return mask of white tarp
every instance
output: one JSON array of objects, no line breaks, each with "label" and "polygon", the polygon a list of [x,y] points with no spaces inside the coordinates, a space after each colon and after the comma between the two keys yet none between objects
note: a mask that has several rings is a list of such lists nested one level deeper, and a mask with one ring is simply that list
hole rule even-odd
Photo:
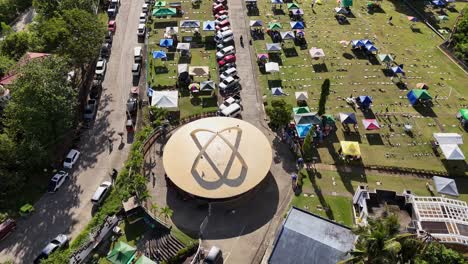
[{"label": "white tarp", "polygon": [[433,179],[437,192],[442,194],[446,194],[454,196],[459,196],[459,194],[455,181],[452,179],[438,176],[434,176]]},{"label": "white tarp", "polygon": [[190,43],[185,43],[181,42],[177,44],[177,50],[190,50]]},{"label": "white tarp", "polygon": [[182,74],[180,73],[188,72],[188,64],[178,64],[178,75]]},{"label": "white tarp", "polygon": [[435,138],[440,145],[445,144],[454,144],[459,145],[463,144],[463,139],[461,135],[456,133],[433,133],[434,138]]},{"label": "white tarp", "polygon": [[447,160],[465,160],[465,157],[463,153],[459,147],[455,144],[442,144],[444,145],[440,145],[440,147],[443,153]]},{"label": "white tarp", "polygon": [[282,49],[280,44],[278,43],[267,43],[266,46],[268,52],[278,52],[282,50],[280,49]]},{"label": "white tarp", "polygon": [[151,106],[156,106],[161,108],[172,109],[177,109],[178,107],[178,91],[170,91],[166,90],[168,91],[154,91],[153,93],[152,102]]},{"label": "white tarp", "polygon": [[300,101],[304,101],[308,99],[308,95],[306,91],[302,91],[300,92],[295,92],[295,94],[296,100]]},{"label": "white tarp", "polygon": [[279,64],[275,62],[269,62],[265,64],[265,69],[267,73],[277,72],[281,71],[279,69]]}]

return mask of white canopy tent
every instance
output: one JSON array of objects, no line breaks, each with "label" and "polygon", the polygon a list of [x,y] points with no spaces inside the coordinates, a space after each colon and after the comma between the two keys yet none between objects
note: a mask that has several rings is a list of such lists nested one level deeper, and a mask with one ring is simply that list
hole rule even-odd
[{"label": "white canopy tent", "polygon": [[302,91],[298,92],[295,92],[295,96],[297,101],[306,101],[308,99],[308,95],[306,91]]},{"label": "white canopy tent", "polygon": [[177,50],[190,50],[190,43],[186,43],[180,42],[177,45]]},{"label": "white canopy tent", "polygon": [[463,153],[459,147],[455,144],[442,144],[444,145],[440,145],[440,147],[443,153],[447,160],[465,160],[465,157]]},{"label": "white canopy tent", "polygon": [[324,53],[323,49],[321,49],[313,47],[309,51],[310,56],[313,58],[318,58],[325,57],[325,53]]},{"label": "white canopy tent", "polygon": [[282,49],[280,44],[278,43],[267,43],[266,46],[268,52],[280,52]]},{"label": "white canopy tent", "polygon": [[283,32],[280,32],[281,38],[284,40],[291,40],[295,39],[294,33],[291,31],[287,31]]},{"label": "white canopy tent", "polygon": [[178,75],[182,74],[180,73],[188,72],[188,64],[178,64]]},{"label": "white canopy tent", "polygon": [[265,71],[268,73],[278,72],[280,71],[279,68],[279,64],[275,62],[269,62],[265,64]]},{"label": "white canopy tent", "polygon": [[454,144],[459,145],[463,144],[463,139],[461,135],[456,133],[433,133],[434,138],[436,139],[439,145],[448,144]]},{"label": "white canopy tent", "polygon": [[454,196],[459,196],[459,193],[456,185],[455,180],[448,178],[437,176],[433,176],[433,180],[436,187],[437,192],[442,194],[446,194]]},{"label": "white canopy tent", "polygon": [[166,27],[165,32],[165,33],[170,35],[174,35],[178,34],[179,30],[179,28],[177,27]]},{"label": "white canopy tent", "polygon": [[166,90],[168,91],[154,91],[153,94],[151,105],[156,107],[163,108],[170,110],[177,110],[178,108],[178,91],[172,91]]}]

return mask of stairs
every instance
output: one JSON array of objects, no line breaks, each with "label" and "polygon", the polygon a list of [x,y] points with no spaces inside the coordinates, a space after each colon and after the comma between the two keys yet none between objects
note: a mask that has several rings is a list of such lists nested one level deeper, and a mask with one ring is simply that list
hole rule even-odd
[{"label": "stairs", "polygon": [[147,242],[145,248],[145,255],[151,259],[157,261],[157,262],[166,261],[176,255],[178,251],[185,247],[181,242],[171,235],[169,231],[165,230],[159,230],[155,232],[154,237]]}]

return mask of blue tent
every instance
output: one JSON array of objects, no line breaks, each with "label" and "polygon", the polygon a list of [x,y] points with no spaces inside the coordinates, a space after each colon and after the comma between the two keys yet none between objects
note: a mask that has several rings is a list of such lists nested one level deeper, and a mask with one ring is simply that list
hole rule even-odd
[{"label": "blue tent", "polygon": [[294,29],[304,29],[304,25],[303,22],[299,21],[294,21],[296,22],[290,22],[291,28]]},{"label": "blue tent", "polygon": [[167,58],[167,56],[165,52],[163,51],[153,51],[153,58],[156,59],[160,59]]},{"label": "blue tent", "polygon": [[163,47],[172,47],[173,45],[173,39],[161,39],[160,42],[160,46]]},{"label": "blue tent", "polygon": [[284,3],[283,0],[271,0],[271,3],[274,4],[283,4]]},{"label": "blue tent", "polygon": [[203,30],[206,31],[214,31],[215,29],[215,22],[213,21],[204,21],[203,24]]},{"label": "blue tent", "polygon": [[433,0],[432,3],[434,5],[438,7],[441,7],[446,5],[446,3],[444,1],[440,0]]},{"label": "blue tent", "polygon": [[277,96],[284,95],[282,88],[278,87],[273,88],[271,89],[272,95]]},{"label": "blue tent", "polygon": [[354,113],[340,113],[339,112],[340,120],[342,123],[343,124],[357,124],[357,119]]},{"label": "blue tent", "polygon": [[411,105],[415,105],[418,101],[418,97],[417,96],[412,89],[409,93],[408,91],[407,97],[408,99],[411,104]]},{"label": "blue tent", "polygon": [[392,73],[399,74],[397,73],[404,74],[404,72],[402,68],[398,66],[394,66],[396,67],[392,67],[391,70],[394,72]]},{"label": "blue tent", "polygon": [[353,47],[363,47],[365,46],[364,42],[361,41],[363,40],[352,40],[351,42]]},{"label": "blue tent", "polygon": [[370,44],[366,44],[365,46],[366,50],[367,50],[371,52],[377,52],[378,50],[374,45]]},{"label": "blue tent", "polygon": [[299,137],[300,138],[305,138],[309,131],[312,127],[312,124],[299,124],[297,125],[296,126],[296,130]]},{"label": "blue tent", "polygon": [[359,40],[363,43],[365,44],[363,45],[373,44],[373,42],[368,39],[361,39],[363,40]]},{"label": "blue tent", "polygon": [[361,104],[365,106],[369,106],[372,102],[372,97],[368,96],[359,96],[359,100]]}]

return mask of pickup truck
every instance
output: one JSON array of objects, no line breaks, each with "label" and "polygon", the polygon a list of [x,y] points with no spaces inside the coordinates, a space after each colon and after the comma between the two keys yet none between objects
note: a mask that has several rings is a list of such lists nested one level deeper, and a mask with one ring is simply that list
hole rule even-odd
[{"label": "pickup truck", "polygon": [[225,79],[219,84],[219,88],[222,90],[226,90],[235,88],[239,85],[240,77],[236,76],[230,76]]},{"label": "pickup truck", "polygon": [[240,105],[240,96],[236,95],[232,96],[231,96],[225,99],[222,104],[219,105],[219,110],[221,111],[230,106],[231,104],[236,103]]}]

